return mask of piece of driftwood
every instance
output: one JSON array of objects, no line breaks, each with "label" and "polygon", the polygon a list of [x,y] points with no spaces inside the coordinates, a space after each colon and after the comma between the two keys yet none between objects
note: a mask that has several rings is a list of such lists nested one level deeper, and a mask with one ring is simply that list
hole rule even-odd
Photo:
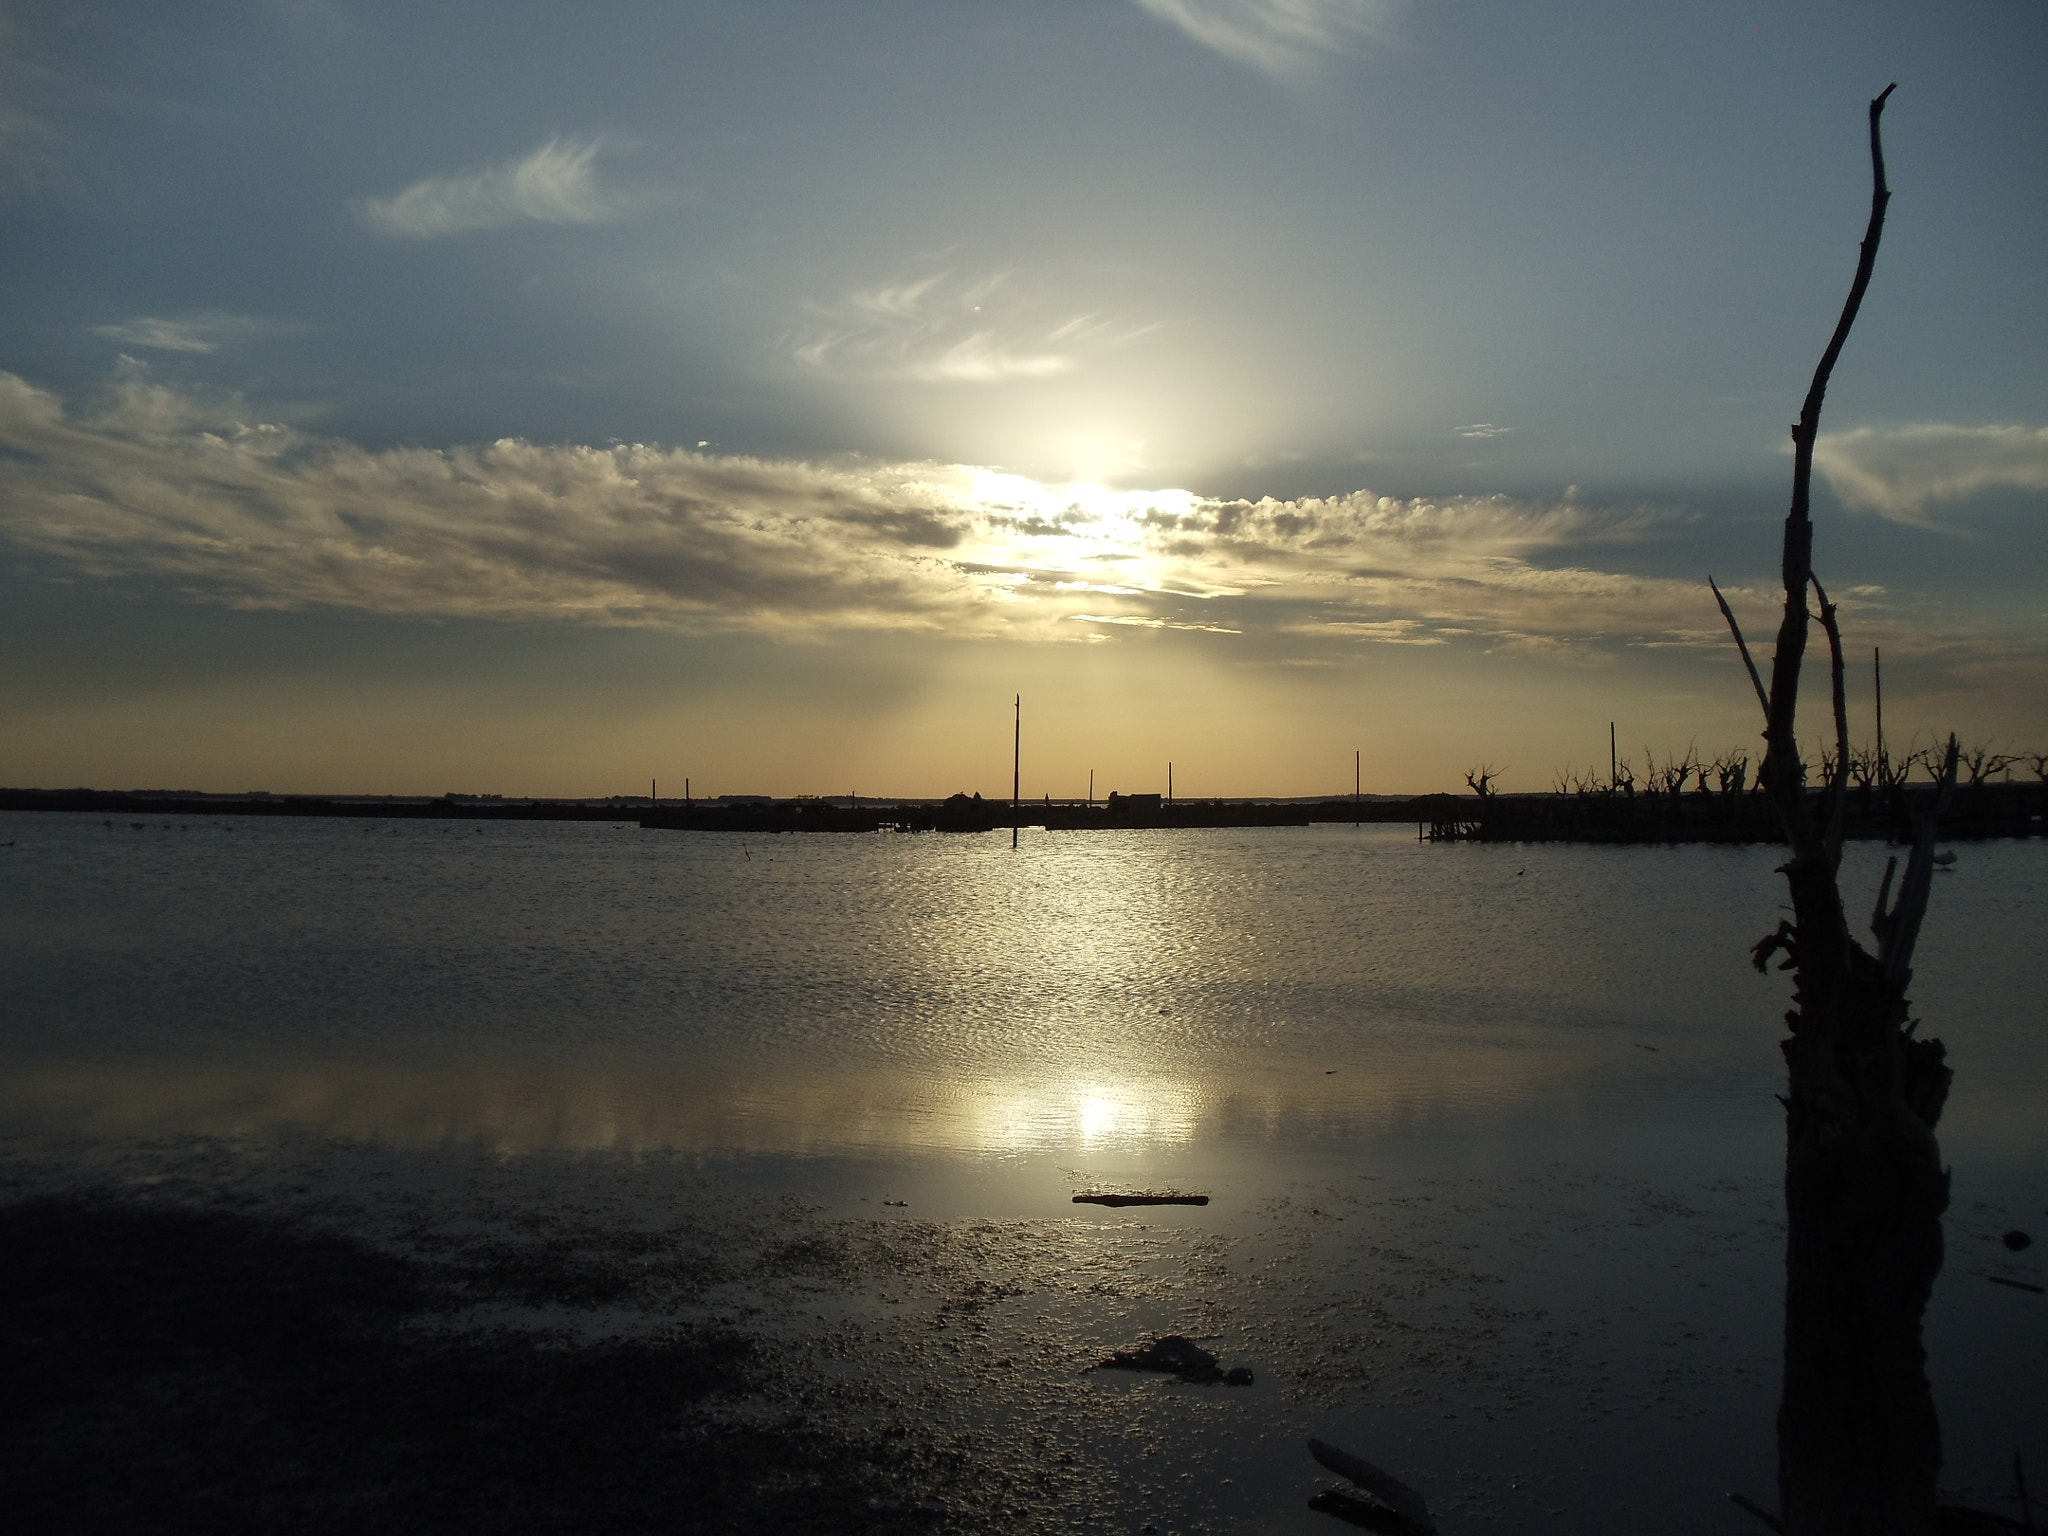
[{"label": "piece of driftwood", "polygon": [[1362,1458],[1312,1437],[1307,1443],[1311,1455],[1318,1463],[1364,1490],[1387,1507],[1417,1536],[1435,1536],[1436,1528],[1421,1494],[1403,1481]]},{"label": "piece of driftwood", "polygon": [[1123,1193],[1086,1192],[1074,1194],[1072,1203],[1086,1203],[1114,1207],[1173,1205],[1206,1206],[1210,1201],[1210,1196],[1176,1193]]},{"label": "piece of driftwood", "polygon": [[1356,1527],[1380,1533],[1384,1536],[1407,1536],[1411,1529],[1407,1522],[1385,1505],[1374,1500],[1359,1498],[1337,1489],[1324,1489],[1308,1501],[1308,1508],[1330,1515]]},{"label": "piece of driftwood", "polygon": [[1769,1529],[1782,1535],[1785,1528],[1779,1517],[1755,1501],[1740,1493],[1731,1491],[1727,1495],[1728,1500],[1737,1507],[1754,1516]]}]

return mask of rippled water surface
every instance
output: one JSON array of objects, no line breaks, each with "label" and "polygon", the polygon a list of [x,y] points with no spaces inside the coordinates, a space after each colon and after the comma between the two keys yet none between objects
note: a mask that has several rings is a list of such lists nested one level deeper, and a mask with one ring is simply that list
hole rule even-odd
[{"label": "rippled water surface", "polygon": [[[1111,1524],[1312,1530],[1299,1434],[1352,1435],[1494,1529],[1616,1528],[1686,1490],[1656,1529],[1723,1530],[1718,1481],[1767,1495],[1775,1303],[1778,1026],[1788,987],[1748,968],[1745,951],[1780,915],[1774,850],[1420,846],[1409,829],[1336,827],[1003,837],[690,835],[596,825],[11,815],[0,830],[0,1116],[21,1182],[97,1177],[185,1186],[349,1189],[512,1178],[529,1203],[652,1199],[799,1195],[822,1237],[880,1257],[834,1271],[834,1327],[867,1317],[901,1381],[941,1369],[902,1340],[921,1284],[936,1318],[958,1303],[932,1273],[1022,1299],[976,1315],[1005,1338],[1003,1367],[953,1409],[965,1427],[1022,1413],[1054,1426],[1137,1425],[1208,1472],[1198,1485],[1111,1456],[1091,1499]],[[1958,1486],[1992,1480],[2019,1433],[2040,1433],[2044,1306],[1986,1277],[2043,1278],[1991,1240],[2003,1223],[2048,1227],[2048,1018],[2038,959],[2048,938],[2048,852],[2035,845],[1968,846],[1935,891],[1914,999],[1958,1070],[1942,1143],[1957,1167],[1950,1261],[1930,1324]],[[1241,1396],[1076,1376],[1089,1352],[1167,1328],[1228,1342],[1266,1374]],[[1073,1192],[1172,1187],[1210,1193],[1212,1205],[1108,1219]],[[1874,890],[1882,849],[1852,848],[1844,883],[1854,906]],[[935,1268],[908,1271],[884,1224],[916,1221]],[[760,1316],[827,1318],[761,1280]],[[1021,1224],[1015,1253],[971,1236],[986,1222]],[[1010,1364],[1052,1350],[1042,1381]]]}]

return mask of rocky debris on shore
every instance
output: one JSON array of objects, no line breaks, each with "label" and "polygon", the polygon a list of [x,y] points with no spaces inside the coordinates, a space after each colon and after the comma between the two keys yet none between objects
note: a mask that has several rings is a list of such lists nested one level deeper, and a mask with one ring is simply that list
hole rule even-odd
[{"label": "rocky debris on shore", "polygon": [[1241,1366],[1225,1370],[1215,1356],[1184,1336],[1169,1334],[1135,1350],[1119,1351],[1088,1369],[1147,1370],[1173,1374],[1183,1381],[1199,1384],[1251,1385],[1254,1379],[1251,1370]]}]

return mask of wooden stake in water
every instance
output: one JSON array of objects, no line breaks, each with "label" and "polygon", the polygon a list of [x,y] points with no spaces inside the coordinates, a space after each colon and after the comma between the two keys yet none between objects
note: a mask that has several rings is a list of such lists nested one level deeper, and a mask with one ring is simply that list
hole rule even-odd
[{"label": "wooden stake in water", "polygon": [[1015,718],[1013,742],[1013,790],[1011,802],[1012,822],[1012,849],[1018,848],[1021,753],[1021,693],[1015,697]]}]

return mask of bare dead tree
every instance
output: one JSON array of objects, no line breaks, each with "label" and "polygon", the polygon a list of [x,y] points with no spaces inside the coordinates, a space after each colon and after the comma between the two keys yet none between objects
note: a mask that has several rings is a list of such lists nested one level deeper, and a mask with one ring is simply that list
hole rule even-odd
[{"label": "bare dead tree", "polygon": [[[1777,1426],[1781,1528],[1792,1536],[1927,1536],[1934,1529],[1941,1436],[1925,1368],[1921,1318],[1942,1260],[1948,1184],[1934,1132],[1952,1079],[1939,1040],[1916,1038],[1906,996],[1913,952],[1932,883],[1935,815],[1954,782],[1957,751],[1952,739],[1943,756],[1937,810],[1920,821],[1896,899],[1888,904],[1897,861],[1889,863],[1872,920],[1875,954],[1852,938],[1838,883],[1849,754],[1841,638],[1834,607],[1813,574],[1809,496],[1814,447],[1826,388],[1869,284],[1889,200],[1879,126],[1891,86],[1869,105],[1872,204],[1853,284],[1794,426],[1795,468],[1782,552],[1783,611],[1767,688],[1725,598],[1714,588],[1764,711],[1766,752],[1760,776],[1780,816],[1792,854],[1784,867],[1795,915],[1755,947],[1758,968],[1782,951],[1796,983],[1782,1048],[1788,1067],[1786,1193],[1788,1225],[1783,1385]],[[1832,783],[1819,798],[1809,795],[1795,728],[1802,665],[1816,616],[1828,640],[1833,714]]]},{"label": "bare dead tree", "polygon": [[1589,768],[1583,771],[1568,763],[1562,768],[1553,772],[1553,793],[1563,796],[1585,797],[1602,786],[1595,770]]},{"label": "bare dead tree", "polygon": [[1652,791],[1670,795],[1680,794],[1698,765],[1695,747],[1689,745],[1685,753],[1674,757],[1667,757],[1661,765],[1657,764],[1654,754],[1646,747],[1646,778]]},{"label": "bare dead tree", "polygon": [[1997,752],[1987,744],[1979,743],[1959,753],[1959,762],[1969,786],[1975,787],[1995,777],[2016,761],[2023,760],[2016,755]]},{"label": "bare dead tree", "polygon": [[1489,764],[1484,764],[1467,772],[1465,776],[1467,784],[1482,800],[1490,798],[1498,791],[1492,787],[1499,776],[1500,771]]}]

